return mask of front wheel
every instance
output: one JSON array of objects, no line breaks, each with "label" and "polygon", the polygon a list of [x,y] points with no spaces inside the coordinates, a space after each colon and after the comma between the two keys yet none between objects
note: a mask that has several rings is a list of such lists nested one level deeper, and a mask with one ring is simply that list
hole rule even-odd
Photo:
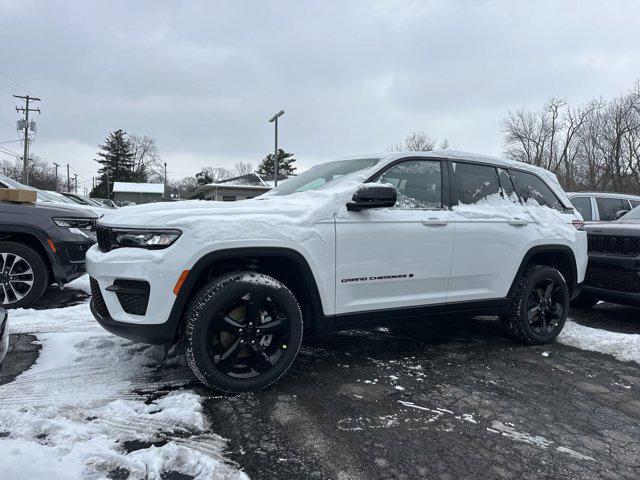
[{"label": "front wheel", "polygon": [[269,276],[253,272],[236,272],[219,277],[204,287],[197,295],[187,314],[185,331],[186,357],[190,368],[202,383],[211,388],[227,392],[242,392],[262,389],[279,379],[288,369],[298,353],[303,334],[303,320],[299,305],[293,294],[284,284]]},{"label": "front wheel", "polygon": [[29,246],[14,242],[0,242],[0,306],[6,308],[27,308],[40,299],[48,285],[48,271],[47,266],[39,253]]},{"label": "front wheel", "polygon": [[503,318],[503,323],[510,335],[521,342],[532,345],[538,345],[552,342],[560,333],[566,321],[569,307],[569,291],[564,277],[555,269],[551,267],[538,265],[528,268],[518,282],[516,288],[513,301],[508,315]]}]

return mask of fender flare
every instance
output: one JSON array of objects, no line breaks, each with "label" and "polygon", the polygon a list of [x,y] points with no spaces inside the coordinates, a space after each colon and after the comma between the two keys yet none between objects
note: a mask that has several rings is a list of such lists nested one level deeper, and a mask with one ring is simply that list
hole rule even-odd
[{"label": "fender flare", "polygon": [[512,298],[519,278],[522,276],[528,263],[534,255],[539,254],[551,253],[562,254],[569,263],[571,278],[565,279],[568,286],[571,299],[575,296],[579,290],[577,282],[577,264],[573,250],[569,246],[558,244],[550,244],[548,245],[542,245],[531,247],[524,256],[518,269],[508,293],[508,297]]},{"label": "fender flare", "polygon": [[15,225],[5,224],[0,226],[0,234],[5,233],[11,234],[16,233],[20,233],[30,235],[36,239],[42,247],[47,257],[47,259],[51,265],[57,263],[57,261],[47,242],[48,236],[45,231],[33,227],[21,225]]},{"label": "fender flare", "polygon": [[196,262],[190,270],[172,307],[167,323],[168,327],[173,329],[174,337],[183,314],[188,307],[188,301],[194,292],[199,277],[208,267],[221,260],[237,258],[266,257],[285,257],[294,261],[302,273],[305,286],[308,290],[311,308],[316,321],[327,318],[324,314],[321,299],[315,278],[307,260],[301,253],[291,248],[279,247],[241,247],[220,250],[207,253]]}]

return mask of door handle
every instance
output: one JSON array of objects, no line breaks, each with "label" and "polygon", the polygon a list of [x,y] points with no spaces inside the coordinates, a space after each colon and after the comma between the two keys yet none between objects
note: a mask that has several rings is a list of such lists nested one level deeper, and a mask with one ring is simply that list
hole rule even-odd
[{"label": "door handle", "polygon": [[445,220],[438,219],[434,218],[429,218],[431,219],[422,220],[421,222],[424,226],[435,227],[440,227],[447,226],[448,222]]},{"label": "door handle", "polygon": [[529,225],[527,224],[529,223],[525,220],[516,218],[508,221],[508,224],[515,227],[521,227]]}]

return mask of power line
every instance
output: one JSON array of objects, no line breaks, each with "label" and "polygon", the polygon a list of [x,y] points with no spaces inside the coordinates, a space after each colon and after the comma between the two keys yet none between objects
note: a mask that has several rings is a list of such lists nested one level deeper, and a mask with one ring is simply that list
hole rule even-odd
[{"label": "power line", "polygon": [[6,73],[1,70],[0,69],[0,74],[1,74],[7,78],[17,86],[18,86],[19,89],[25,92],[28,91],[22,85]]}]

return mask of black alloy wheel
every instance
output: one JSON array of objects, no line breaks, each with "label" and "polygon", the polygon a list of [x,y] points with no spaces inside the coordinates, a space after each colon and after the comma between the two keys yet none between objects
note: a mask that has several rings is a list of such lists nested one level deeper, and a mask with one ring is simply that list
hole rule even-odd
[{"label": "black alloy wheel", "polygon": [[523,343],[531,345],[540,345],[552,342],[560,333],[565,324],[569,308],[569,289],[563,275],[553,267],[541,265],[533,265],[528,268],[516,283],[513,299],[508,314],[500,318],[508,334]]},{"label": "black alloy wheel", "polygon": [[277,299],[261,291],[251,291],[230,301],[217,313],[209,329],[209,355],[216,369],[228,376],[236,378],[254,378],[273,368],[281,358],[289,343],[289,318],[286,310]]},{"label": "black alloy wheel", "polygon": [[566,315],[564,304],[564,293],[560,287],[559,283],[553,278],[543,278],[534,286],[529,295],[527,315],[527,319],[532,330],[537,334],[543,336],[547,336],[555,330],[563,322]]},{"label": "black alloy wheel", "polygon": [[303,323],[300,307],[294,295],[284,284],[269,276],[254,272],[235,272],[216,278],[198,292],[186,315],[185,336],[185,353],[189,366],[198,379],[208,387],[227,392],[237,392],[257,390],[264,388],[279,379],[289,368],[296,356],[302,339]]}]

